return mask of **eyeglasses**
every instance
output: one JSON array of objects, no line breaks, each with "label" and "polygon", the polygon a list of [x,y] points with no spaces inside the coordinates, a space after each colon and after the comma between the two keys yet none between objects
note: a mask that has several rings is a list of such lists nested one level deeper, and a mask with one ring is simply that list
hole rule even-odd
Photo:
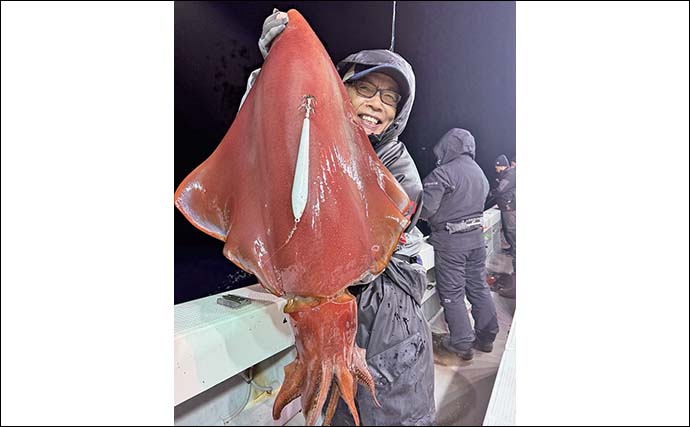
[{"label": "eyeglasses", "polygon": [[392,90],[378,88],[371,83],[363,80],[360,80],[350,83],[355,89],[358,94],[366,98],[373,98],[378,92],[383,103],[391,106],[396,107],[402,98],[400,94]]}]

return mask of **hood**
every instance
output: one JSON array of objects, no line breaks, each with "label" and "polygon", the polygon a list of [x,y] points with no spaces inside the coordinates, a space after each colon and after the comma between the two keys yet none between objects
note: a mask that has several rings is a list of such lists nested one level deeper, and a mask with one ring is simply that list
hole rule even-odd
[{"label": "hood", "polygon": [[404,93],[398,108],[395,119],[380,137],[371,140],[375,147],[380,143],[386,142],[397,138],[404,130],[410,115],[415,95],[415,77],[411,66],[406,60],[396,53],[389,50],[382,50],[364,50],[354,54],[350,55],[338,63],[336,67],[341,79],[355,64],[356,72],[379,65],[386,65],[396,69],[399,73],[390,76],[398,80],[404,78],[406,81],[398,81],[399,87],[407,89],[408,93]]},{"label": "hood", "polygon": [[458,128],[454,128],[447,132],[439,141],[436,145],[433,150],[437,160],[437,165],[440,165],[448,163],[464,154],[469,155],[473,160],[475,157],[475,142],[474,138],[470,132],[464,129]]}]

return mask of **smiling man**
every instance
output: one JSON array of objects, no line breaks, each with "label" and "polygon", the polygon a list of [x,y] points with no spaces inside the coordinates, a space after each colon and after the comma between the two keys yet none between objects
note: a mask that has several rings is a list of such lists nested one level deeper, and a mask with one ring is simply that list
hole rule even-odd
[{"label": "smiling man", "polygon": [[401,98],[399,91],[398,85],[394,79],[382,73],[374,72],[360,80],[352,82],[346,86],[347,90],[356,112],[367,134],[381,134],[392,122],[396,114],[397,104]]}]

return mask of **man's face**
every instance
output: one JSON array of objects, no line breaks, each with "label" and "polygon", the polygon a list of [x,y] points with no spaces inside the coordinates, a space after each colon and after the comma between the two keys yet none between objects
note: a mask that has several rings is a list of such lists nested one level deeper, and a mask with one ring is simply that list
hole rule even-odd
[{"label": "man's face", "polygon": [[505,166],[495,166],[495,169],[497,173],[499,173],[508,168]]},{"label": "man's face", "polygon": [[[361,123],[367,135],[375,134],[378,135],[384,132],[393,121],[397,111],[397,107],[382,102],[381,92],[378,92],[370,98],[366,98],[358,93],[356,87],[352,84],[347,84],[346,88],[360,123]],[[360,80],[370,83],[380,90],[389,90],[399,93],[399,87],[395,80],[385,74],[379,73],[371,73]]]}]

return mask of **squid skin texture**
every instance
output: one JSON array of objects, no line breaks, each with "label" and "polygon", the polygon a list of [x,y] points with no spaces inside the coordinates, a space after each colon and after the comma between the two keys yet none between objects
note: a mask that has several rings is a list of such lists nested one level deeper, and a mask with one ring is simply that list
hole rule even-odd
[{"label": "squid skin texture", "polygon": [[[357,384],[362,384],[375,394],[375,386],[366,364],[364,350],[355,346],[357,306],[353,296],[346,292],[337,297],[313,307],[306,304],[287,304],[286,309],[291,319],[295,335],[297,352],[299,357],[285,368],[286,378],[274,404],[273,417],[278,420],[283,407],[300,396],[307,425],[313,425],[318,417],[333,383],[331,402],[334,406],[339,396],[343,398],[348,405],[357,424],[359,419],[354,402]],[[325,419],[327,425],[333,413]]]},{"label": "squid skin texture", "polygon": [[[353,399],[357,381],[375,391],[362,351],[353,344],[357,326],[355,300],[345,290],[349,285],[370,274],[377,274],[384,270],[408,222],[410,201],[402,188],[378,159],[364,131],[359,124],[344,86],[329,56],[308,24],[296,10],[290,10],[288,26],[274,41],[260,74],[230,128],[215,151],[182,182],[175,193],[175,205],[194,226],[225,243],[223,253],[227,258],[246,271],[255,275],[263,287],[273,294],[289,299],[286,307],[296,339],[297,360],[287,367],[284,385],[277,397],[273,415],[278,418],[287,398],[301,396],[302,407],[311,426],[321,412],[329,386],[334,378],[333,396],[343,398],[358,421]],[[312,96],[313,106],[309,118],[307,199],[304,210],[298,221],[293,213],[292,196],[299,147],[306,113],[303,105],[307,96]]]}]

